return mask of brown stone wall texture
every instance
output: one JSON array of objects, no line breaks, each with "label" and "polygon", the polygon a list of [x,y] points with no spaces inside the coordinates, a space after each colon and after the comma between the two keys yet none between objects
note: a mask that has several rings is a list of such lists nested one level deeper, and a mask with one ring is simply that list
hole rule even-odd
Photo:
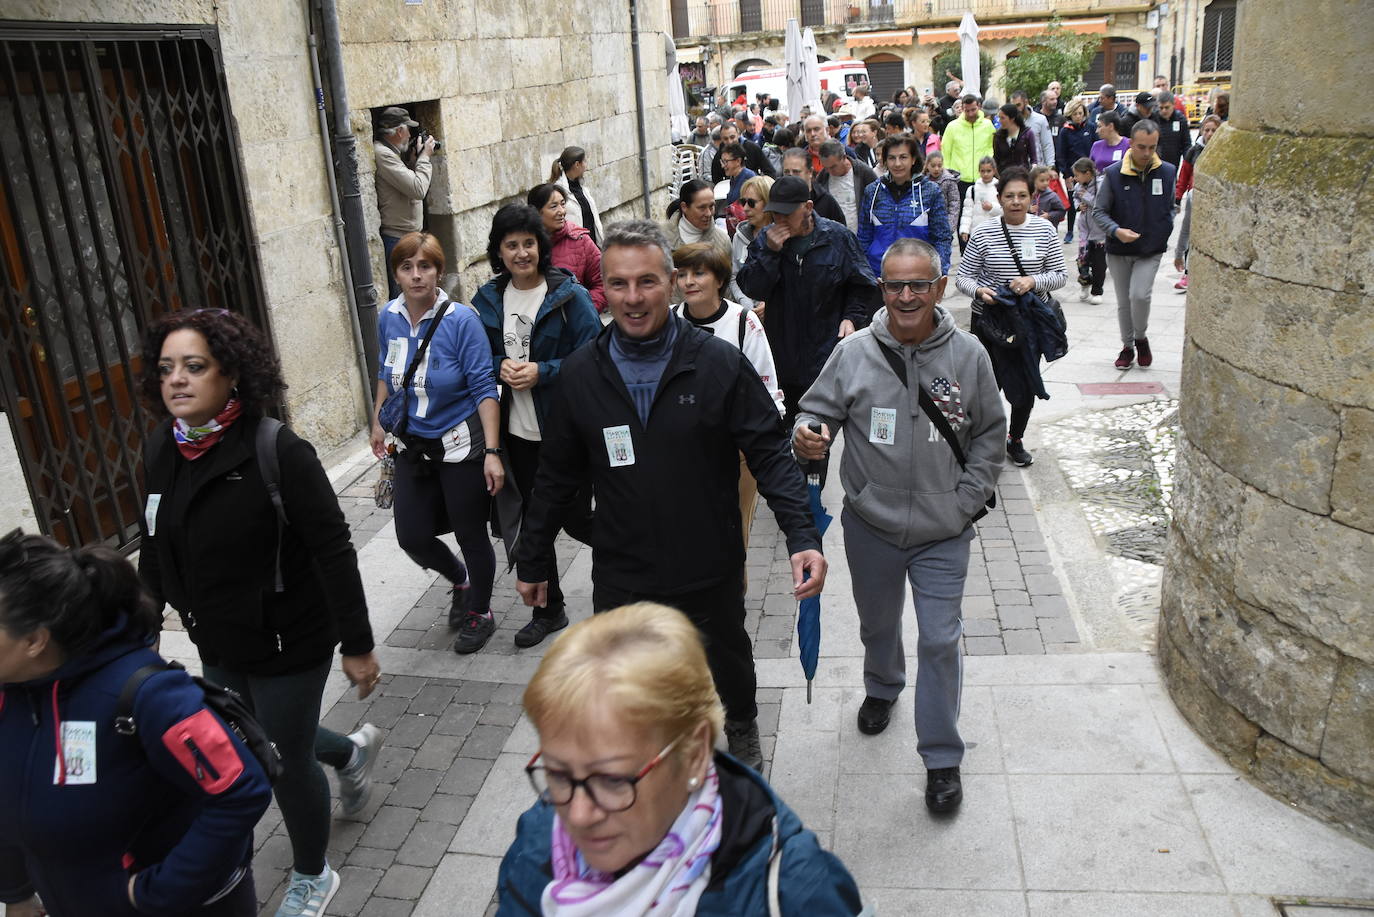
[{"label": "brown stone wall texture", "polygon": [[[1334,34],[1319,24],[1356,16],[1363,3],[1318,0],[1300,21],[1284,15],[1278,0],[1246,0],[1237,34],[1232,118],[1198,161],[1174,513],[1165,575],[1159,648],[1171,695],[1192,724],[1237,766],[1272,791],[1374,843],[1374,482],[1374,268],[1370,253],[1374,122],[1367,114],[1333,124],[1317,115],[1323,105],[1337,105],[1341,87],[1363,64],[1365,49],[1354,34]],[[1302,59],[1321,69],[1300,96],[1292,95],[1277,65]],[[1299,189],[1281,179],[1319,153],[1324,167]],[[1319,44],[1323,52],[1316,61],[1306,50]]]}]

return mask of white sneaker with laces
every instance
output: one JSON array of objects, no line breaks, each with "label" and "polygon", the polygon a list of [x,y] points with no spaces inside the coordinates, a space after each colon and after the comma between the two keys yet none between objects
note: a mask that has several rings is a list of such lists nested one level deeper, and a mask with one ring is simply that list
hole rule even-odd
[{"label": "white sneaker with laces", "polygon": [[371,790],[370,773],[375,764],[383,742],[382,732],[374,724],[366,723],[356,732],[347,737],[357,748],[352,760],[346,767],[337,770],[342,815],[355,816],[365,808]]},{"label": "white sneaker with laces", "polygon": [[292,870],[284,898],[276,913],[276,917],[320,917],[340,887],[340,875],[326,864],[325,871],[319,876],[310,876]]}]

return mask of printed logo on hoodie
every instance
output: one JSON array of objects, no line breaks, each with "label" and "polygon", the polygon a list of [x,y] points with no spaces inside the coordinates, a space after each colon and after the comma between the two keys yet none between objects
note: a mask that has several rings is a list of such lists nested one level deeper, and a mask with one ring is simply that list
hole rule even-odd
[{"label": "printed logo on hoodie", "polygon": [[931,394],[934,401],[944,415],[952,428],[956,431],[960,429],[966,418],[966,414],[960,398],[960,387],[957,381],[953,382],[943,377],[936,377],[931,382]]}]

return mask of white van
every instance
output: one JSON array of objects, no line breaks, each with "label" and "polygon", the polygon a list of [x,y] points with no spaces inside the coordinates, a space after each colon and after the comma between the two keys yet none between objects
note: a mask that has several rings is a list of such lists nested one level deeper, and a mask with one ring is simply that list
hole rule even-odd
[{"label": "white van", "polygon": [[[759,93],[766,93],[780,102],[781,110],[786,110],[787,100],[787,84],[785,67],[745,71],[728,84],[728,98],[732,103],[742,92],[749,103],[755,102]],[[864,61],[847,58],[819,63],[820,87],[822,92],[834,92],[846,102],[853,101],[852,93],[854,88],[860,85],[869,86],[869,77]]]}]

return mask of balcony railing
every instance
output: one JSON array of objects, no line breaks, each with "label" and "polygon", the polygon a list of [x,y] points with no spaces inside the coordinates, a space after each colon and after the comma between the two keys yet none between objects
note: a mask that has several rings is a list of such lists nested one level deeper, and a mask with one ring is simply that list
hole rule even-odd
[{"label": "balcony railing", "polygon": [[801,27],[882,25],[915,26],[935,22],[945,23],[957,21],[970,7],[979,20],[1031,19],[1110,12],[1123,9],[1139,9],[1148,6],[1146,0],[972,0],[671,0],[670,5],[674,37],[678,39],[728,36],[763,31],[782,31],[788,19],[797,18]]}]

